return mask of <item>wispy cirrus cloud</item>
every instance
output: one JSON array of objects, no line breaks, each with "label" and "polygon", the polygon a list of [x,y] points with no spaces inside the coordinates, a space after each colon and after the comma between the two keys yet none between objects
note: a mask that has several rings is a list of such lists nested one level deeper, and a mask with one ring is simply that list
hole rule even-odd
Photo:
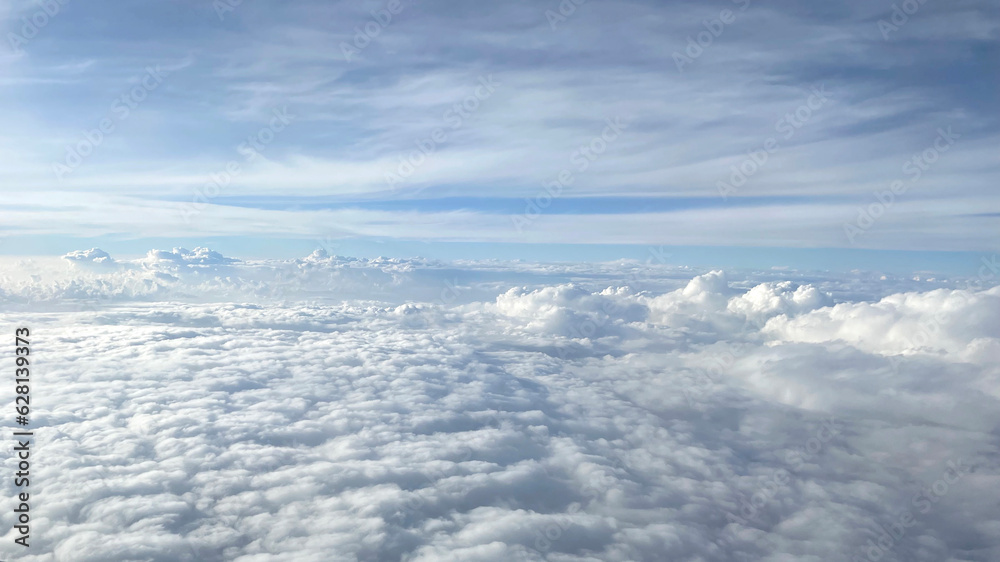
[{"label": "wispy cirrus cloud", "polygon": [[[792,1],[769,6],[752,2],[683,74],[672,71],[670,55],[722,7],[683,2],[586,3],[553,31],[546,18],[547,2],[469,7],[441,1],[409,5],[349,64],[338,47],[381,6],[311,3],[282,7],[240,4],[220,22],[207,3],[179,13],[143,4],[130,16],[105,3],[69,4],[54,27],[81,17],[116,18],[118,24],[40,35],[22,55],[3,57],[9,87],[0,96],[12,125],[0,150],[7,189],[68,190],[154,199],[189,196],[229,159],[248,131],[265,123],[273,107],[293,106],[302,120],[232,184],[232,195],[345,195],[368,200],[456,195],[533,197],[566,155],[588,141],[607,115],[620,115],[635,124],[610,153],[574,179],[574,196],[700,196],[716,193],[718,180],[765,139],[781,135],[774,125],[819,87],[831,98],[739,192],[739,196],[843,196],[862,204],[899,175],[900,165],[945,126],[961,132],[964,142],[907,196],[924,219],[893,214],[914,236],[872,232],[865,240],[867,247],[915,249],[931,236],[963,241],[995,228],[995,220],[983,215],[973,224],[958,219],[975,203],[980,212],[997,212],[997,106],[990,95],[996,76],[980,70],[994,61],[1000,18],[989,2],[928,4],[887,42],[876,24],[892,8],[858,2],[808,9]],[[65,147],[107,112],[116,95],[150,63],[179,67],[83,168],[59,184],[50,169]],[[491,74],[503,85],[422,164],[399,193],[388,193],[385,178],[416,141],[440,126],[446,110],[475,89],[478,77]],[[815,243],[845,246],[842,212],[832,207],[821,222],[840,234]],[[446,223],[450,239],[481,239],[480,234],[459,223]],[[73,97],[48,80],[75,80]],[[104,39],[108,33],[132,50],[112,49]],[[729,245],[731,236],[704,234],[714,244]],[[781,243],[797,244],[791,221]],[[995,245],[995,237],[983,235],[975,246]],[[779,217],[799,211],[785,207]]]}]

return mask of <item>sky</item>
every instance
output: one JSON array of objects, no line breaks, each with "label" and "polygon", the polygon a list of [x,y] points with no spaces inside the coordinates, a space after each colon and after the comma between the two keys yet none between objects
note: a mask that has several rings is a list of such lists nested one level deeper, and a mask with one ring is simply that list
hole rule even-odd
[{"label": "sky", "polygon": [[[0,311],[0,330],[31,329],[31,484],[0,477],[0,499],[31,489],[31,549],[18,546],[14,510],[0,508],[0,557],[35,562],[177,561],[736,562],[752,561],[993,562],[1000,559],[1000,362],[1000,203],[999,6],[994,0],[690,1],[513,0],[487,3],[395,0],[352,2],[0,0]],[[21,460],[0,454],[0,473],[13,474]],[[15,385],[0,385],[0,403],[14,403]]]},{"label": "sky", "polygon": [[707,2],[511,2],[480,4],[435,1],[266,3],[262,2],[0,2],[0,117],[0,187],[8,202],[0,211],[1,253],[58,255],[96,245],[116,255],[140,255],[150,248],[209,246],[240,257],[301,256],[333,241],[359,255],[596,260],[639,257],[651,246],[672,248],[682,259],[723,266],[972,271],[999,243],[998,81],[1000,10],[995,2],[968,0],[898,4],[857,0],[833,3],[739,0]]}]

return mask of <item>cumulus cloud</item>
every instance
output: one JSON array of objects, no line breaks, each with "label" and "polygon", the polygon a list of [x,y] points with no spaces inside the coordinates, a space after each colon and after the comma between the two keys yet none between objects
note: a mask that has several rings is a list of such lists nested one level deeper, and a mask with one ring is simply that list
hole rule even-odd
[{"label": "cumulus cloud", "polygon": [[[1000,555],[1000,521],[993,492],[1000,483],[996,433],[1000,419],[997,306],[1000,288],[934,288],[854,298],[859,280],[783,272],[762,274],[652,270],[640,280],[632,265],[447,264],[422,260],[367,260],[315,254],[304,259],[249,262],[199,250],[177,250],[119,262],[115,271],[47,270],[31,305],[37,310],[76,291],[117,295],[95,307],[16,313],[45,348],[33,412],[39,462],[32,466],[35,528],[29,553],[2,549],[32,561],[180,560],[641,561],[680,560],[869,560],[869,550],[885,561],[994,560]],[[114,284],[131,277],[149,290],[113,293]],[[3,294],[26,296],[5,276]],[[13,480],[3,479],[4,494],[14,496]],[[1,470],[12,473],[14,457],[6,456]],[[10,529],[9,510],[0,519]]]},{"label": "cumulus cloud", "polygon": [[764,328],[765,332],[787,341],[817,342],[843,341],[868,352],[880,354],[902,354],[925,353],[966,361],[972,351],[994,342],[1000,331],[1000,319],[995,312],[1000,309],[1000,288],[994,287],[985,291],[951,290],[943,289],[921,293],[909,293],[890,295],[876,302],[842,303],[799,316],[785,315],[771,319]]},{"label": "cumulus cloud", "polygon": [[801,285],[796,287],[789,281],[765,283],[756,286],[745,293],[730,300],[727,304],[728,311],[744,315],[750,320],[760,323],[776,315],[789,315],[793,316],[832,304],[831,297],[810,285]]},{"label": "cumulus cloud", "polygon": [[197,247],[193,250],[188,250],[184,248],[175,248],[170,251],[156,250],[149,251],[145,259],[141,261],[142,265],[150,268],[169,267],[180,267],[193,268],[226,265],[236,262],[237,260],[228,258],[217,252],[204,247]]},{"label": "cumulus cloud", "polygon": [[71,252],[63,256],[63,259],[71,262],[105,264],[114,262],[113,258],[106,252],[97,248],[93,248],[88,250],[80,250]]},{"label": "cumulus cloud", "polygon": [[589,338],[612,333],[619,325],[646,320],[648,313],[647,307],[631,298],[628,288],[609,288],[599,293],[592,293],[576,285],[559,285],[530,291],[526,288],[513,288],[498,296],[495,303],[495,310],[523,327],[536,332],[574,338]]}]

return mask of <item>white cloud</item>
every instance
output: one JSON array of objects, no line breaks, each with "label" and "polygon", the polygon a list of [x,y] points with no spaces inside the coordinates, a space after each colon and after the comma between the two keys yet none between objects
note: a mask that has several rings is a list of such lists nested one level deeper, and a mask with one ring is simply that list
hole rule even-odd
[{"label": "white cloud", "polygon": [[[831,552],[860,556],[903,509],[913,511],[913,523],[882,557],[882,561],[994,560],[1000,553],[994,491],[1000,482],[995,430],[999,420],[997,288],[914,291],[846,302],[830,295],[856,292],[855,280],[830,278],[813,285],[710,272],[680,280],[655,267],[641,284],[629,264],[542,266],[350,259],[320,255],[280,262],[244,262],[203,250],[159,252],[106,269],[20,267],[41,278],[30,295],[4,281],[4,294],[32,297],[35,310],[79,294],[100,296],[97,308],[15,314],[45,349],[31,418],[38,435],[38,464],[33,466],[33,542],[24,560],[539,560],[558,561],[828,559]],[[939,495],[934,488],[951,461],[970,468]],[[941,327],[935,340],[917,346],[915,336],[932,319]],[[146,291],[125,291],[124,279],[147,282]],[[438,297],[454,277],[456,299]],[[293,280],[283,293],[273,286],[283,275]],[[13,481],[3,480],[4,495],[14,496]],[[9,530],[10,511],[0,515]],[[13,456],[0,469],[11,472]]]},{"label": "white cloud", "polygon": [[980,347],[1000,334],[1000,319],[992,312],[1000,309],[1000,289],[995,287],[985,291],[951,290],[941,289],[923,293],[907,293],[891,295],[876,302],[843,303],[807,314],[793,317],[783,315],[769,321],[763,330],[783,340],[821,343],[835,341],[843,341],[868,352],[880,354],[899,354],[928,353],[965,361],[972,348]]},{"label": "white cloud", "polygon": [[84,263],[86,262],[98,264],[110,264],[114,261],[108,253],[97,248],[93,248],[88,250],[80,250],[71,252],[63,256],[63,259],[72,262]]},{"label": "white cloud", "polygon": [[145,259],[140,262],[144,267],[154,269],[166,267],[170,268],[179,266],[189,268],[219,266],[233,263],[237,260],[224,257],[219,253],[203,247],[198,247],[193,250],[188,250],[184,248],[175,248],[171,251],[155,250],[149,251]]},{"label": "white cloud", "polygon": [[730,300],[727,305],[728,311],[744,315],[749,319],[760,323],[768,318],[779,314],[792,316],[828,305],[832,305],[832,299],[811,285],[801,285],[795,288],[790,281],[764,283],[756,286],[744,294]]}]

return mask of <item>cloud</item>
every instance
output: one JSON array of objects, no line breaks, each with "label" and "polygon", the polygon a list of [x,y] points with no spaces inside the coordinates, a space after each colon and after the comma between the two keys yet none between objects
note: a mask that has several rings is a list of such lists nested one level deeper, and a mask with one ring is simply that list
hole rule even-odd
[{"label": "cloud", "polygon": [[595,294],[573,285],[562,285],[529,291],[524,288],[513,288],[496,298],[495,311],[513,320],[518,325],[530,331],[572,338],[591,338],[618,332],[621,325],[645,320],[649,311],[644,305],[628,298],[630,291],[626,288],[609,289]]},{"label": "cloud", "polygon": [[171,251],[151,250],[147,255],[145,259],[140,262],[143,266],[151,269],[181,267],[190,269],[226,265],[236,262],[237,260],[225,257],[221,254],[206,248],[198,247],[193,250],[188,250],[184,248],[175,248]]},{"label": "cloud", "polygon": [[[829,559],[830,551],[865,560],[871,539],[887,561],[994,560],[1000,553],[993,491],[1000,482],[995,435],[1000,409],[995,361],[997,288],[943,288],[858,296],[858,281],[846,276],[803,280],[799,271],[766,272],[766,279],[735,272],[647,269],[641,277],[633,265],[448,264],[421,260],[360,260],[316,253],[304,259],[254,262],[180,249],[119,262],[116,270],[20,268],[37,276],[34,311],[76,291],[97,294],[132,276],[163,288],[139,293],[120,291],[96,308],[16,313],[46,345],[44,373],[31,387],[39,402],[31,411],[40,462],[32,465],[33,533],[29,554],[2,547],[25,560],[649,560]],[[912,515],[901,536],[882,537],[907,509]],[[917,335],[934,321],[936,338],[920,343]],[[282,293],[273,285],[282,275],[290,280]],[[4,294],[18,294],[5,279]],[[172,280],[157,278],[168,267]]]},{"label": "cloud", "polygon": [[80,250],[71,252],[63,256],[63,259],[71,262],[82,263],[105,264],[112,264],[115,260],[106,252],[97,248],[93,248],[88,250]]},{"label": "cloud", "polygon": [[831,297],[810,285],[800,285],[796,288],[790,281],[764,283],[758,285],[741,295],[730,300],[727,305],[728,311],[744,315],[750,320],[760,323],[772,317],[780,314],[786,316],[796,316],[802,313],[833,304]]},{"label": "cloud", "polygon": [[993,288],[985,291],[953,290],[942,289],[923,293],[907,293],[888,296],[876,302],[842,303],[798,316],[784,315],[770,320],[763,330],[773,336],[784,340],[816,343],[842,341],[868,352],[887,355],[924,353],[966,361],[974,350],[986,345],[1000,333],[1000,321],[989,312],[1000,304],[1000,290]]}]

